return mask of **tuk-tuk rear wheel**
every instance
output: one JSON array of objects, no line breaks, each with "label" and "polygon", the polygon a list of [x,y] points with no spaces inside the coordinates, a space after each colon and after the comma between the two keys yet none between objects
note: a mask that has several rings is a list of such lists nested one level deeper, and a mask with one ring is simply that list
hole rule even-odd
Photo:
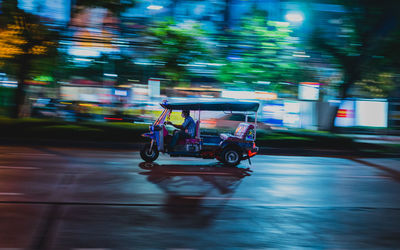
[{"label": "tuk-tuk rear wheel", "polygon": [[236,149],[231,147],[227,147],[229,148],[224,149],[221,154],[221,159],[224,164],[228,166],[235,166],[239,164],[241,160],[241,156],[239,151]]},{"label": "tuk-tuk rear wheel", "polygon": [[156,146],[157,145],[152,145],[154,146],[150,149],[151,144],[147,144],[141,149],[140,154],[141,158],[145,161],[147,162],[151,162],[155,161],[158,157],[159,156],[159,152]]}]

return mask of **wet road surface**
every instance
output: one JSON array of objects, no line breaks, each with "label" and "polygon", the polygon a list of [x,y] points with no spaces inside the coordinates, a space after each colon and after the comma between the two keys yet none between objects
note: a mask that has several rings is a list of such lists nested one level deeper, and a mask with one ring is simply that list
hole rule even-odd
[{"label": "wet road surface", "polygon": [[191,158],[172,158],[162,155],[155,164],[143,164],[138,152],[85,149],[68,149],[41,147],[1,147],[0,149],[0,249],[193,249],[255,249],[278,248],[334,248],[338,249],[381,248],[400,249],[400,159],[363,159],[260,155],[255,157],[250,167],[246,160],[236,168],[225,168],[214,161]]}]

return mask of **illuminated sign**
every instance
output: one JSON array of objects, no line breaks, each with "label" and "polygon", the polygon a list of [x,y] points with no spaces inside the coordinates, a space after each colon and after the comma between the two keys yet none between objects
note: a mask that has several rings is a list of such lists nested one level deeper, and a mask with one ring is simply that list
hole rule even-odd
[{"label": "illuminated sign", "polygon": [[255,99],[255,92],[253,91],[232,91],[224,90],[223,92],[222,90],[221,96],[222,98],[226,98],[243,99]]},{"label": "illuminated sign", "polygon": [[223,92],[222,90],[221,97],[224,98],[244,99],[249,99],[268,100],[273,100],[277,99],[277,94],[272,92],[256,91],[234,91],[224,90]]},{"label": "illuminated sign", "polygon": [[298,93],[298,98],[301,100],[318,100],[319,98],[319,88],[320,84],[319,83],[311,82],[302,82],[299,84]]},{"label": "illuminated sign", "polygon": [[38,76],[34,78],[35,81],[39,81],[50,82],[54,80],[53,77],[49,76]]},{"label": "illuminated sign", "polygon": [[284,113],[284,104],[280,103],[271,103],[263,106],[262,110],[262,114],[263,120],[265,123],[278,126],[282,126],[283,125]]},{"label": "illuminated sign", "polygon": [[128,96],[128,91],[126,90],[121,90],[115,89],[114,94],[117,96]]},{"label": "illuminated sign", "polygon": [[277,94],[272,92],[264,92],[256,91],[255,94],[255,99],[262,100],[276,100],[277,98]]},{"label": "illuminated sign", "polygon": [[356,123],[358,126],[377,127],[387,127],[388,109],[388,103],[385,101],[375,101],[371,100],[369,101],[356,101]]},{"label": "illuminated sign", "polygon": [[160,95],[160,80],[156,79],[149,79],[148,82],[148,92],[150,97],[159,97]]},{"label": "illuminated sign", "polygon": [[284,103],[284,112],[285,110],[283,117],[283,124],[288,127],[300,127],[301,124],[300,119],[300,102],[286,101]]}]

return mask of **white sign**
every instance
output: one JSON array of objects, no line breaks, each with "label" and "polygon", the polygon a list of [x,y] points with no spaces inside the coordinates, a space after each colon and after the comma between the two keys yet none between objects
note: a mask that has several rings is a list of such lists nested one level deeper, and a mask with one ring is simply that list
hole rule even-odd
[{"label": "white sign", "polygon": [[283,118],[283,122],[285,126],[290,127],[300,127],[300,103],[298,102],[285,101],[284,104],[284,108],[285,112]]},{"label": "white sign", "polygon": [[379,127],[387,127],[388,109],[388,103],[383,101],[356,101],[356,123],[358,126]]},{"label": "white sign", "polygon": [[223,92],[222,90],[221,97],[224,98],[242,99],[255,99],[255,92],[253,91],[232,91],[224,90]]},{"label": "white sign", "polygon": [[149,97],[159,97],[160,95],[160,80],[154,79],[149,79],[148,82],[148,89]]},{"label": "white sign", "polygon": [[118,96],[127,96],[128,95],[128,91],[126,90],[115,90],[115,95]]},{"label": "white sign", "polygon": [[299,84],[298,94],[298,98],[301,100],[318,100],[319,98],[319,83],[307,82],[303,82]]}]

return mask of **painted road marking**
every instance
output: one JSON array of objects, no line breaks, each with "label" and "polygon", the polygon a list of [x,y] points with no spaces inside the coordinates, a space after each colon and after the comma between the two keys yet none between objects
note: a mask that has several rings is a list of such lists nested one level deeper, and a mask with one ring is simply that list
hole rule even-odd
[{"label": "painted road marking", "polygon": [[28,170],[37,170],[41,168],[33,167],[20,167],[4,166],[0,166],[0,169],[13,169]]},{"label": "painted road marking", "polygon": [[73,250],[109,250],[109,248],[73,248]]},{"label": "painted road marking", "polygon": [[12,193],[4,192],[0,192],[0,195],[9,196],[14,196],[23,195],[23,193]]},{"label": "painted road marking", "polygon": [[196,199],[213,200],[251,200],[253,199],[247,198],[238,198],[222,197],[203,197],[189,196],[185,196],[181,198],[190,199]]},{"label": "painted road marking", "polygon": [[169,174],[175,174],[192,175],[223,175],[228,176],[235,175],[235,173],[216,172],[201,172],[189,171],[185,172],[177,171],[167,171],[164,173]]},{"label": "painted road marking", "polygon": [[30,156],[53,156],[55,155],[44,153],[6,153],[3,155],[15,155]]}]

